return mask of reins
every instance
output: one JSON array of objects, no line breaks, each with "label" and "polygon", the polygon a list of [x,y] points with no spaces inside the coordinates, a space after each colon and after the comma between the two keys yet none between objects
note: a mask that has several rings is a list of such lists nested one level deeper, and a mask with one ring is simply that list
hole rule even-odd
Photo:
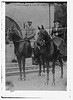
[{"label": "reins", "polygon": [[17,41],[13,41],[16,42],[22,42],[27,40],[28,41],[30,39],[26,38],[22,38],[24,39]]}]

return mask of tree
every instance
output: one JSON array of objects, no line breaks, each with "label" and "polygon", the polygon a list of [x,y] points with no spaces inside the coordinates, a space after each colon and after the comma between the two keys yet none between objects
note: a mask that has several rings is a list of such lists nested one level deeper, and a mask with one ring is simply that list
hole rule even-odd
[{"label": "tree", "polygon": [[55,9],[54,20],[59,20],[64,28],[65,27],[67,26],[67,3],[55,3]]}]

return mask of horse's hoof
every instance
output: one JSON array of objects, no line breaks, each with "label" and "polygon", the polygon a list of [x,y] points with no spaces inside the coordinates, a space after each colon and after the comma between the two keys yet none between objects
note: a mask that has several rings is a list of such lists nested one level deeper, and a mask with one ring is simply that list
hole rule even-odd
[{"label": "horse's hoof", "polygon": [[38,75],[39,76],[41,76],[40,72]]},{"label": "horse's hoof", "polygon": [[25,78],[21,79],[24,81],[27,79]]},{"label": "horse's hoof", "polygon": [[51,82],[53,83],[50,85],[55,86],[55,82]]},{"label": "horse's hoof", "polygon": [[18,79],[19,81],[22,80],[22,77],[19,77]]},{"label": "horse's hoof", "polygon": [[45,81],[45,85],[49,85],[49,84],[48,80],[46,83]]}]

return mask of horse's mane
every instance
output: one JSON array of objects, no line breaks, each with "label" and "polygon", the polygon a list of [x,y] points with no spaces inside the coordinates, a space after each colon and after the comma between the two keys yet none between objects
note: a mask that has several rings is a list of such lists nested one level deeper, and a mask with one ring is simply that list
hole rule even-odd
[{"label": "horse's mane", "polygon": [[51,38],[47,31],[45,29],[45,40],[46,42],[50,42]]},{"label": "horse's mane", "polygon": [[15,39],[18,40],[22,40],[22,38],[16,30],[13,30],[12,32],[14,36]]}]

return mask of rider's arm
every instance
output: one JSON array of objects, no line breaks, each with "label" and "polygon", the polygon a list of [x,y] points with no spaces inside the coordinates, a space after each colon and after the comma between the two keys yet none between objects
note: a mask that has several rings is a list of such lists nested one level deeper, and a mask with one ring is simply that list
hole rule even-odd
[{"label": "rider's arm", "polygon": [[30,39],[34,38],[35,34],[32,34],[27,37]]}]

